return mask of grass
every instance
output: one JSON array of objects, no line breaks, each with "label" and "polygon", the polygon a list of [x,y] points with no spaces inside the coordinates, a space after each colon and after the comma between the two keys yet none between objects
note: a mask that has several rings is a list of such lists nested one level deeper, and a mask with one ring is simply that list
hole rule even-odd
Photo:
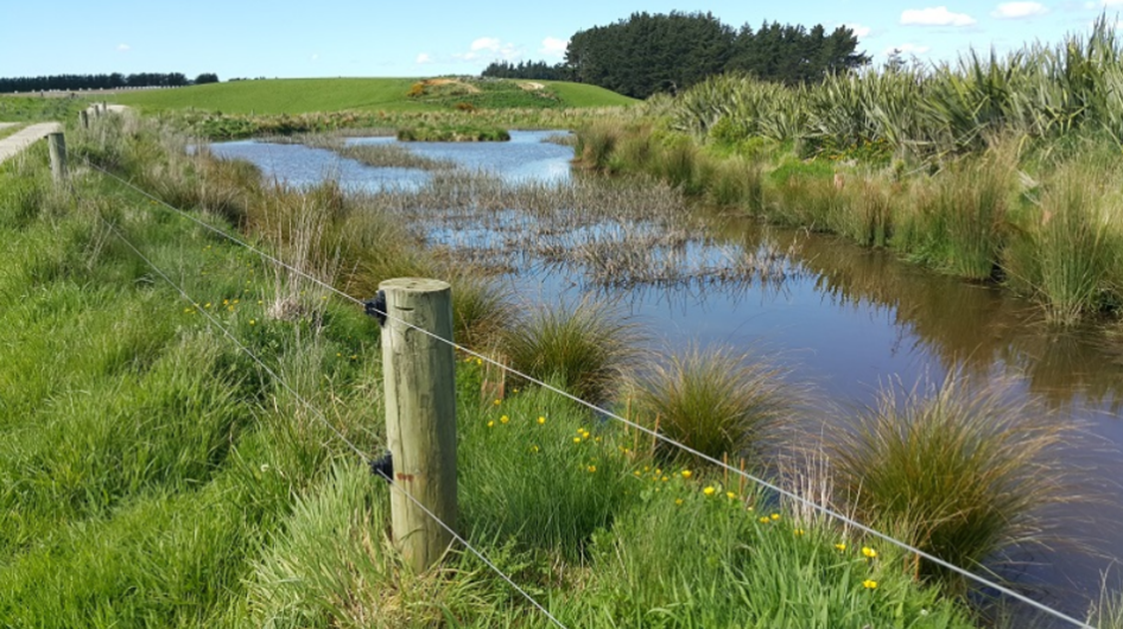
[{"label": "grass", "polygon": [[[337,78],[333,79],[281,79],[237,81],[115,95],[114,101],[149,112],[190,108],[234,114],[297,114],[353,110],[359,112],[384,111],[433,111],[451,109],[455,103],[446,103],[442,99],[411,98],[407,95],[418,79],[404,78]],[[593,108],[631,104],[633,100],[598,87],[557,82],[549,85],[558,96],[560,107]],[[513,81],[502,81],[508,90],[517,93],[525,92]],[[457,103],[471,96],[455,97]],[[510,107],[511,103],[498,103],[503,107]],[[487,107],[485,102],[476,107]],[[520,102],[513,106],[526,106]]]},{"label": "grass", "polygon": [[621,320],[621,315],[606,304],[593,301],[583,301],[574,305],[541,307],[504,332],[500,342],[500,351],[511,368],[537,379],[551,382],[582,399],[597,402],[607,401],[621,383],[625,374],[638,358],[635,327]]},{"label": "grass", "polygon": [[[764,453],[776,451],[778,432],[793,420],[796,404],[790,391],[782,383],[782,372],[757,356],[737,354],[724,347],[704,352],[697,347],[680,356],[672,356],[666,364],[656,364],[638,378],[634,390],[634,412],[641,423],[677,441],[714,458],[732,460],[747,460],[752,468],[760,467]],[[685,454],[660,442],[658,450],[663,457],[673,459]]]},{"label": "grass", "polygon": [[462,124],[460,125],[442,125],[438,126],[424,125],[407,127],[400,129],[397,134],[397,140],[405,142],[468,142],[491,141],[510,141],[510,135],[505,129]]},{"label": "grass", "polygon": [[[1040,515],[1043,508],[1079,498],[1067,491],[1057,448],[1073,439],[1073,431],[1058,423],[1047,412],[1029,402],[1013,403],[1000,387],[976,387],[964,382],[964,375],[953,372],[933,391],[883,389],[878,404],[857,416],[852,427],[828,427],[828,452],[842,502],[858,518],[956,566],[973,570],[999,559],[1016,545],[1045,544],[1047,528]],[[964,591],[969,584],[959,575],[918,558],[915,569],[918,576],[943,579],[955,591]]]},{"label": "grass", "polygon": [[[0,553],[0,625],[18,627],[257,626],[546,626],[546,621],[479,560],[456,547],[435,572],[417,576],[402,569],[387,542],[387,489],[327,428],[325,421],[367,453],[384,447],[377,324],[352,305],[278,275],[253,255],[111,180],[76,167],[69,188],[53,188],[41,144],[0,168],[0,234],[13,254],[0,259],[0,293],[13,305],[0,313]],[[631,436],[580,407],[540,389],[513,386],[495,397],[488,369],[464,358],[457,369],[462,534],[570,626],[667,627],[730,626],[972,626],[961,603],[912,582],[903,559],[885,551],[872,561],[855,550],[863,543],[834,529],[797,521],[765,495],[727,485],[709,469],[662,468],[651,458],[628,448]],[[376,279],[409,267],[422,274],[439,267],[436,256],[403,235],[400,218],[328,184],[299,192],[255,182],[238,165],[176,152],[183,142],[155,123],[130,120],[74,138],[74,158],[88,157],[162,194],[194,202],[185,210],[360,294]],[[611,347],[622,327],[606,310],[582,305],[554,320],[577,331],[539,337],[585,339],[575,361],[559,344],[542,344],[556,361],[544,369],[607,392],[629,347]],[[103,216],[189,293],[185,301],[100,221]],[[283,384],[247,357],[201,313],[210,313],[281,376]],[[270,316],[273,304],[292,299],[302,306],[297,317]],[[236,199],[237,212],[212,209],[207,199]],[[489,313],[495,298],[484,295],[468,312]],[[309,411],[287,386],[323,412]]]},{"label": "grass", "polygon": [[32,122],[63,121],[76,120],[79,111],[87,106],[89,100],[82,98],[62,98],[31,96],[0,95],[0,122]]}]

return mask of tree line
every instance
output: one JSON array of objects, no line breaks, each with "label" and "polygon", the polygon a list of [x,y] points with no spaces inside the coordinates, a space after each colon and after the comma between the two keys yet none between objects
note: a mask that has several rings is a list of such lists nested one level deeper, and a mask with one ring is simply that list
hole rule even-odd
[{"label": "tree line", "polygon": [[872,58],[858,50],[858,38],[849,27],[840,26],[829,32],[821,24],[809,28],[766,21],[755,31],[748,23],[737,29],[723,23],[710,13],[687,13],[653,14],[638,12],[615,23],[579,31],[571,37],[564,62],[552,66],[542,62],[512,64],[505,62],[491,63],[482,75],[502,78],[561,79],[593,84],[637,98],[645,98],[657,92],[675,93],[714,75],[730,72],[748,73],[762,80],[790,84],[816,82],[831,73],[847,71],[868,64]]},{"label": "tree line", "polygon": [[220,81],[216,73],[201,73],[192,82],[183,73],[135,73],[127,75],[120,73],[110,74],[89,74],[83,75],[73,74],[30,77],[0,78],[0,93],[47,91],[67,91],[145,87],[172,87],[193,84],[214,83]]}]

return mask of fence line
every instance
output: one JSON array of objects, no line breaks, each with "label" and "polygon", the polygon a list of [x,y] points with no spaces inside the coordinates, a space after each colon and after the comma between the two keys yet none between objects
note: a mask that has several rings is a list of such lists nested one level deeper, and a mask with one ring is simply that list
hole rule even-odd
[{"label": "fence line", "polygon": [[[210,313],[199,307],[197,302],[181,287],[125,237],[115,225],[99,215],[100,219],[119,239],[198,311],[200,312],[244,353],[290,393],[354,452],[368,465],[372,458],[349,439],[329,421],[324,413],[294,389]],[[392,489],[399,492],[433,520],[525,598],[554,624],[562,629],[569,629],[546,608],[482,553],[406,490],[379,469],[378,475],[385,479]],[[380,443],[380,447],[385,447],[385,443]]]},{"label": "fence line", "polygon": [[1087,623],[1032,599],[1010,588],[997,583],[879,531],[839,512],[692,448],[657,431],[644,426],[504,364],[495,359],[395,317],[369,303],[356,298],[305,272],[167,203],[112,173],[90,164],[95,169],[113,178],[144,196],[188,219],[256,253],[263,258],[379,315],[391,318],[408,327],[511,374],[559,395],[604,416],[612,419],[690,454],[803,505],[813,510],[967,578],[974,582],[1032,607],[1067,623],[1085,629],[1096,629]]}]

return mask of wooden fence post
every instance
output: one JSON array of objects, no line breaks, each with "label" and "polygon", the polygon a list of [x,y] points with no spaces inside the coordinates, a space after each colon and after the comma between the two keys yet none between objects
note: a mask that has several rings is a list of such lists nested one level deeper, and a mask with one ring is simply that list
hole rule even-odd
[{"label": "wooden fence post", "polygon": [[81,128],[85,129],[89,129],[89,114],[87,110],[80,110],[79,113],[79,121]]},{"label": "wooden fence post", "polygon": [[[448,283],[431,279],[401,278],[380,282],[379,289],[384,292],[387,318],[381,332],[387,432],[393,463],[394,482],[450,527],[455,527],[457,516],[456,417],[454,355],[452,346],[406,325],[410,324],[448,341],[452,341],[452,320],[451,289]],[[418,572],[424,571],[439,560],[452,542],[452,536],[402,492],[391,491],[392,538],[407,564]]]},{"label": "wooden fence post", "polygon": [[48,134],[49,151],[51,167],[53,178],[56,183],[64,181],[67,176],[67,158],[64,134],[61,131]]}]

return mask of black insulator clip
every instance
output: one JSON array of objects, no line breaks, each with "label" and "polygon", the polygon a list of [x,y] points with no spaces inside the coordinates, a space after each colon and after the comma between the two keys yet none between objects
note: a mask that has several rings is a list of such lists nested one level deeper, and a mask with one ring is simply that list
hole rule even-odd
[{"label": "black insulator clip", "polygon": [[380,289],[374,298],[364,302],[365,310],[366,314],[375,318],[379,323],[380,327],[384,327],[386,320],[386,310],[387,306],[385,292]]},{"label": "black insulator clip", "polygon": [[382,457],[370,460],[370,468],[373,475],[381,477],[388,482],[392,482],[393,476],[393,466],[392,455],[388,450]]}]

